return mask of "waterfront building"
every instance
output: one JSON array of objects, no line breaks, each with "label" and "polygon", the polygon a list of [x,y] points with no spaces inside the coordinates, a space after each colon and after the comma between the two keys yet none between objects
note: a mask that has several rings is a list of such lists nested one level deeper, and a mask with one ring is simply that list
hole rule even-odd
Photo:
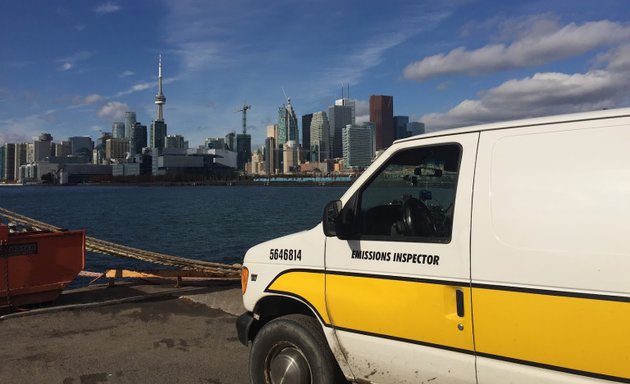
[{"label": "waterfront building", "polygon": [[145,151],[145,153],[132,156],[128,156],[124,163],[112,164],[112,176],[132,176],[151,175],[152,171],[152,157],[149,151]]},{"label": "waterfront building", "polygon": [[388,147],[392,144],[394,139],[393,118],[393,96],[376,95],[372,95],[369,100],[370,112],[370,121],[374,123],[376,128],[375,137],[376,150],[384,149]]},{"label": "waterfront building", "polygon": [[38,138],[33,141],[33,147],[32,158],[30,162],[40,161],[46,158],[51,156],[52,146],[52,141],[53,139],[50,133],[42,133]]},{"label": "waterfront building", "polygon": [[[19,143],[15,145],[14,168],[13,172],[15,180],[20,180],[20,167],[25,164],[27,164],[28,151],[29,143]],[[30,146],[33,147],[33,145],[31,142]]]},{"label": "waterfront building", "polygon": [[268,136],[265,141],[265,163],[264,167],[266,176],[276,175],[280,167],[279,152],[276,145],[276,139],[272,136]]},{"label": "waterfront building", "polygon": [[311,114],[302,115],[302,148],[307,149],[306,157],[305,161],[310,161],[311,158],[310,155],[311,142],[310,141],[311,129],[310,129],[313,116],[312,112]]},{"label": "waterfront building", "polygon": [[425,133],[425,124],[421,122],[409,122],[407,125],[407,131],[411,133],[409,134],[412,136],[420,135]]},{"label": "waterfront building", "polygon": [[3,176],[3,180],[10,181],[15,181],[15,152],[16,144],[12,143],[6,143],[4,147]]},{"label": "waterfront building", "polygon": [[237,162],[237,170],[245,170],[245,164],[250,160],[251,156],[251,135],[245,133],[241,133],[236,135]]},{"label": "waterfront building", "polygon": [[218,148],[214,149],[208,149],[203,152],[203,154],[209,154],[214,156],[214,162],[226,168],[237,169],[237,164],[238,160],[236,151],[230,151],[224,148]]},{"label": "waterfront building", "polygon": [[287,105],[282,105],[278,111],[278,134],[277,143],[280,148],[289,141],[293,141],[297,143],[299,141],[298,132],[298,125],[297,118],[292,105],[290,98],[287,98]]},{"label": "waterfront building", "polygon": [[91,138],[86,136],[75,136],[67,138],[70,143],[71,155],[76,156],[90,156],[94,147],[94,144]]},{"label": "waterfront building", "polygon": [[178,148],[187,149],[185,143],[186,143],[183,136],[181,135],[169,135],[165,137],[165,148]]},{"label": "waterfront building", "polygon": [[277,142],[278,142],[278,136],[279,126],[278,124],[274,124],[272,125],[268,125],[267,128],[267,137],[275,138],[273,139]]},{"label": "waterfront building", "polygon": [[106,140],[105,159],[111,162],[122,162],[126,157],[129,150],[129,141],[125,139],[112,138]]},{"label": "waterfront building", "polygon": [[106,177],[112,175],[112,166],[108,165],[81,163],[76,163],[66,158],[63,162],[40,162],[24,167],[23,174],[31,180],[41,182],[45,179],[60,184],[76,184],[90,181],[94,177]]},{"label": "waterfront building", "polygon": [[213,137],[209,137],[205,140],[204,145],[204,149],[226,149],[226,146],[224,138]]},{"label": "waterfront building", "polygon": [[6,145],[2,146],[0,146],[0,181],[5,180],[5,161],[6,161],[5,157],[6,149]]},{"label": "waterfront building", "polygon": [[150,133],[150,148],[164,149],[164,141],[167,134],[167,124],[163,121],[153,121],[151,126]]},{"label": "waterfront building", "polygon": [[125,114],[125,133],[124,138],[128,140],[131,140],[132,132],[134,125],[135,127],[136,119],[136,113],[131,111],[127,111]]},{"label": "waterfront building", "polygon": [[296,141],[290,140],[283,145],[283,174],[291,174],[299,172],[300,156],[300,149],[299,145]]},{"label": "waterfront building", "polygon": [[[216,155],[212,153],[201,153],[188,154],[188,151],[183,149],[165,148],[159,156],[153,156],[152,161],[153,161],[152,168],[153,175],[179,174],[204,176],[229,176],[233,175],[234,168],[226,166],[219,162],[221,155]],[[223,154],[231,154],[236,162],[236,153],[225,149],[213,149],[206,152],[214,151],[221,152]]]},{"label": "waterfront building", "polygon": [[318,176],[325,175],[329,173],[329,162],[306,162],[299,165],[299,170],[300,168],[300,173],[305,174],[313,174],[314,176]]},{"label": "waterfront building", "polygon": [[112,134],[106,132],[102,132],[101,137],[96,140],[94,148],[92,154],[92,164],[104,164],[106,157],[106,141],[112,138]]},{"label": "waterfront building", "polygon": [[225,141],[226,149],[230,150],[231,151],[237,151],[236,135],[235,132],[229,132],[225,137]]},{"label": "waterfront building", "polygon": [[143,148],[147,147],[147,126],[143,125],[137,121],[133,129],[132,137],[130,141],[130,152],[132,155],[141,154]]},{"label": "waterfront building", "polygon": [[246,168],[247,172],[254,175],[265,175],[265,163],[263,154],[259,148],[255,153],[252,154],[251,161]]},{"label": "waterfront building", "polygon": [[407,125],[409,122],[409,116],[394,116],[393,120],[394,130],[394,140],[405,138],[411,136],[407,129]]},{"label": "waterfront building", "polygon": [[64,140],[60,143],[58,143],[54,144],[54,152],[56,157],[62,157],[69,156],[72,154],[72,150],[70,141],[66,140]]},{"label": "waterfront building", "polygon": [[123,122],[116,122],[112,123],[112,138],[125,138],[125,123]]},{"label": "waterfront building", "polygon": [[342,137],[342,131],[345,126],[352,123],[352,109],[350,106],[334,105],[329,108],[330,138],[331,136],[331,158],[340,158],[343,156]]},{"label": "waterfront building", "polygon": [[335,100],[335,105],[337,106],[341,106],[350,107],[351,109],[351,120],[350,124],[355,124],[356,122],[356,101],[348,98],[341,97],[343,98]]},{"label": "waterfront building", "polygon": [[158,75],[158,92],[155,98],[155,103],[157,106],[157,115],[156,120],[153,121],[151,125],[150,140],[150,144],[151,148],[157,148],[158,151],[164,148],[165,144],[164,140],[167,135],[167,125],[164,120],[163,109],[166,99],[163,93],[163,87],[162,66],[161,55],[159,56]]},{"label": "waterfront building", "polygon": [[343,158],[344,168],[349,169],[364,169],[370,165],[374,156],[374,146],[373,142],[374,138],[373,132],[374,124],[365,124],[361,126],[349,124],[342,130],[343,154]]},{"label": "waterfront building", "polygon": [[321,162],[330,157],[330,127],[328,118],[326,112],[319,112],[313,113],[310,128],[311,133],[310,140],[310,147],[309,149],[311,161],[317,162]]},{"label": "waterfront building", "polygon": [[35,161],[35,150],[34,143],[27,143],[26,156],[26,161],[27,163],[31,163]]}]

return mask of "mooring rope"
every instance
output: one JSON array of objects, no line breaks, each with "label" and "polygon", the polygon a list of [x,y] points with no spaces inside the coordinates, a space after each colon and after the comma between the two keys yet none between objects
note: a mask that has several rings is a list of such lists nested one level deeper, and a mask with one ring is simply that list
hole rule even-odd
[{"label": "mooring rope", "polygon": [[[232,265],[184,258],[130,247],[115,243],[86,236],[86,250],[98,253],[115,256],[131,258],[151,263],[180,267],[208,272],[217,277],[228,278],[239,278],[240,274],[240,265]],[[9,221],[29,226],[37,230],[57,232],[63,231],[63,229],[8,210],[0,207],[0,216],[5,218]]]}]

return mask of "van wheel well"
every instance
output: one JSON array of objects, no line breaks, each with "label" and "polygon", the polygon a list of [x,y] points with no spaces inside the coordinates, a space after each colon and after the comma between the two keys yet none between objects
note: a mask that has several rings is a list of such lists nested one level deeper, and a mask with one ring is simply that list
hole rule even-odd
[{"label": "van wheel well", "polygon": [[260,329],[268,322],[279,317],[291,314],[300,314],[316,318],[316,317],[312,309],[305,304],[295,299],[281,296],[268,296],[258,301],[253,312],[259,316],[259,320],[254,323],[250,332],[249,339],[253,340]]}]

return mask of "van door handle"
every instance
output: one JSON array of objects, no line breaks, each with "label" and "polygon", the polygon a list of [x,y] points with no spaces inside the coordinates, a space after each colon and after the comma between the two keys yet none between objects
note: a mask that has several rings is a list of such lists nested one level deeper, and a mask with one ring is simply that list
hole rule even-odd
[{"label": "van door handle", "polygon": [[456,290],[456,301],[457,315],[460,317],[464,317],[464,296],[463,291],[459,290]]}]

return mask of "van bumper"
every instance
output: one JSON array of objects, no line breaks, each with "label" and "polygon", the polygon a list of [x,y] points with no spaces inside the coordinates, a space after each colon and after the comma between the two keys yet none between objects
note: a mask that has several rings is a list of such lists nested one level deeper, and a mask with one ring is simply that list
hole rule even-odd
[{"label": "van bumper", "polygon": [[239,341],[244,345],[248,346],[249,337],[251,328],[255,320],[250,312],[246,312],[239,316],[236,321],[236,328]]}]

